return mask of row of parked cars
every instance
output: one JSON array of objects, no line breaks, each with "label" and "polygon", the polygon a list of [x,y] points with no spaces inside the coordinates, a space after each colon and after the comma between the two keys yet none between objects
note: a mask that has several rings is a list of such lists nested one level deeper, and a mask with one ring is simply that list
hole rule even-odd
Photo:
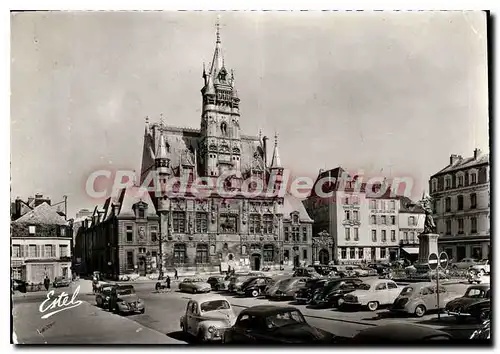
[{"label": "row of parked cars", "polygon": [[[330,344],[339,343],[346,344],[389,343],[402,343],[430,341],[444,341],[453,340],[452,336],[448,333],[422,326],[406,323],[391,324],[367,329],[362,331],[353,338],[343,338],[319,328],[310,325],[300,310],[292,306],[260,305],[242,310],[237,317],[230,303],[225,297],[219,294],[203,294],[192,298],[188,303],[184,314],[180,319],[180,327],[183,332],[195,337],[198,342],[221,342],[229,344],[251,344],[255,345],[272,344]],[[450,301],[446,307],[449,313],[457,316],[466,315],[472,315],[473,311],[460,312],[460,308],[467,309],[473,309],[469,305],[482,302],[489,296],[489,289],[484,285],[473,286],[468,289],[464,297]],[[410,287],[405,287],[395,299],[393,309],[398,311],[407,309],[413,294],[432,295],[426,291],[433,291],[432,285],[418,286],[414,284]],[[470,339],[490,339],[489,316],[484,322],[482,327],[473,333]],[[386,285],[393,281],[387,280],[378,282],[362,282],[359,284]],[[416,309],[422,308],[422,302],[416,301],[412,306]],[[361,295],[354,295],[357,290],[349,293],[356,298]],[[346,297],[346,301],[352,301]]]}]

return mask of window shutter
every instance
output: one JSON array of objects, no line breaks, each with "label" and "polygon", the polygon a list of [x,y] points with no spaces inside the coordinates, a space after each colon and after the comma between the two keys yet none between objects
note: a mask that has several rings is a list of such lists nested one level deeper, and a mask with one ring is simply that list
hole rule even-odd
[{"label": "window shutter", "polygon": [[21,258],[24,257],[24,246],[22,245],[19,246],[20,250],[20,255],[19,255]]},{"label": "window shutter", "polygon": [[40,245],[41,249],[41,258],[45,258],[45,247],[44,245]]},{"label": "window shutter", "polygon": [[36,248],[36,257],[41,257],[41,249],[39,248],[43,247],[41,245],[37,245]]},{"label": "window shutter", "polygon": [[27,245],[22,246],[24,247],[24,257],[29,257],[29,246]]}]

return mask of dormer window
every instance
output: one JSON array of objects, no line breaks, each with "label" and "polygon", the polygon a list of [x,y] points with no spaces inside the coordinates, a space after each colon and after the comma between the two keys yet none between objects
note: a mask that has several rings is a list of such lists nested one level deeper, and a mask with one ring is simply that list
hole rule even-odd
[{"label": "dormer window", "polygon": [[437,190],[438,183],[437,179],[433,178],[435,179],[432,179],[431,184],[431,188],[432,192],[436,192]]},{"label": "dormer window", "polygon": [[464,177],[465,177],[463,172],[459,172],[456,174],[457,182],[457,188],[463,187],[464,185]]},{"label": "dormer window", "polygon": [[145,217],[145,213],[144,209],[139,209],[138,212],[138,216],[139,218],[143,218]]},{"label": "dormer window", "polygon": [[477,170],[474,169],[469,171],[469,183],[470,185],[478,183],[477,182],[477,174],[478,174]]},{"label": "dormer window", "polygon": [[137,219],[144,219],[146,216],[146,211],[148,206],[145,202],[141,201],[133,205],[133,207],[132,207],[135,213]]},{"label": "dormer window", "polygon": [[445,179],[445,189],[450,189],[451,187],[451,176],[448,175],[444,177]]}]

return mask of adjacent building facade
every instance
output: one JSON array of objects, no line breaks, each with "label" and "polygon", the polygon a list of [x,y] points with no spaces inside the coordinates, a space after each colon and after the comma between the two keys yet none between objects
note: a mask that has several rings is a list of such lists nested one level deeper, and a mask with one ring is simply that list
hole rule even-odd
[{"label": "adjacent building facade", "polygon": [[440,251],[446,252],[451,260],[459,261],[464,258],[470,258],[485,259],[490,257],[491,250],[490,237],[490,201],[489,154],[482,153],[480,149],[476,149],[472,157],[464,158],[458,155],[451,155],[449,164],[431,177],[429,182],[430,194],[434,201],[434,219],[436,223],[437,232],[440,236],[438,242]]},{"label": "adjacent building facade", "polygon": [[[349,176],[346,171],[339,167],[332,170],[326,171],[320,173],[306,202],[306,209],[314,220],[313,232],[314,236],[313,246],[317,252],[317,257],[315,261],[325,264],[332,260],[341,263],[355,263],[373,261],[386,261],[398,258],[399,240],[399,229],[398,218],[400,206],[400,199],[391,196],[389,188],[381,197],[373,198],[366,191],[366,185],[362,183],[356,189],[356,177]],[[329,193],[329,197],[317,195],[316,188],[322,188],[324,193]],[[333,178],[338,182],[332,183],[323,183],[326,178]],[[343,178],[347,178],[344,186],[340,188],[340,182]]]},{"label": "adjacent building facade", "polygon": [[47,275],[52,282],[56,276],[71,277],[71,252],[72,230],[71,225],[48,204],[44,201],[18,218],[11,222],[11,278],[19,279],[36,284],[42,283]]},{"label": "adjacent building facade", "polygon": [[416,261],[418,259],[419,247],[419,235],[424,231],[425,215],[425,211],[419,206],[412,202],[409,198],[401,197],[400,200],[400,208],[398,217],[399,235],[399,241],[400,249],[399,258],[405,258],[412,261]]},{"label": "adjacent building facade", "polygon": [[92,215],[84,220],[77,232],[75,243],[75,257],[77,269],[80,274],[90,274],[94,271],[99,271],[111,278],[116,278],[123,274],[136,273],[143,275],[156,271],[157,265],[159,242],[159,218],[156,213],[156,209],[148,193],[142,192],[135,188],[129,188],[120,190],[118,198],[108,198],[102,208],[96,207]]}]

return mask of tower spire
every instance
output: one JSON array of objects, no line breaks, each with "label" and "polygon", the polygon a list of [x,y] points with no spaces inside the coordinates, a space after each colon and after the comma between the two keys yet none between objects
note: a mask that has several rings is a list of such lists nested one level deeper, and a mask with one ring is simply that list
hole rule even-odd
[{"label": "tower spire", "polygon": [[220,17],[218,14],[216,24],[216,43],[221,43],[220,38]]},{"label": "tower spire", "polygon": [[273,169],[281,169],[282,167],[279,154],[278,147],[278,135],[276,131],[275,134],[275,142],[273,154],[270,168]]},{"label": "tower spire", "polygon": [[149,118],[147,115],[145,118],[145,135],[149,134],[148,133],[149,127]]}]

